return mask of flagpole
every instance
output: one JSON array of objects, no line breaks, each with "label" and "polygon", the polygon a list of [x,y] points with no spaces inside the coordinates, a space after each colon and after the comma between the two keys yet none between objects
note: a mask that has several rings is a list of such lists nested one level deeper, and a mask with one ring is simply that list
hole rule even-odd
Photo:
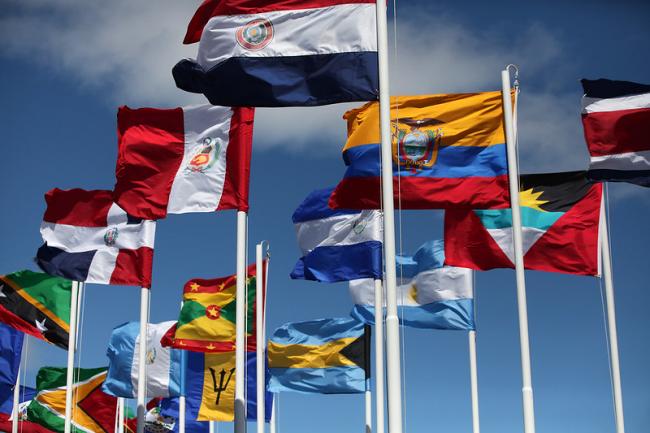
[{"label": "flagpole", "polygon": [[507,150],[509,188],[512,216],[513,241],[517,290],[522,375],[522,390],[524,429],[524,433],[535,433],[535,426],[533,395],[530,352],[526,293],[523,253],[521,213],[519,201],[519,178],[515,128],[513,121],[513,111],[511,95],[510,73],[507,67],[501,74],[503,104]]},{"label": "flagpole", "polygon": [[247,213],[242,211],[237,211],[237,245],[236,249],[237,253],[236,272],[236,351],[235,356],[236,360],[235,379],[235,405],[234,416],[235,420],[234,433],[246,433],[245,371],[246,339],[246,258],[247,222]]},{"label": "flagpole", "polygon": [[374,314],[375,324],[375,394],[376,416],[376,433],[384,433],[384,377],[385,373],[384,368],[384,360],[383,309],[383,300],[382,279],[375,279],[375,297],[374,304],[375,310]]},{"label": "flagpole", "polygon": [[468,333],[469,344],[470,366],[471,397],[472,409],[472,417],[473,433],[480,433],[479,407],[478,392],[477,358],[476,349],[476,331],[471,329]]},{"label": "flagpole", "polygon": [[612,262],[609,235],[606,207],[607,201],[607,197],[604,193],[601,205],[600,224],[600,231],[603,277],[605,285],[605,293],[607,313],[607,322],[612,380],[616,430],[617,433],[625,433],[624,422],[623,402],[621,381],[618,342],[615,310],[614,289],[612,271]]},{"label": "flagpole", "polygon": [[125,405],[125,400],[123,397],[119,397],[118,400],[118,423],[119,421],[117,432],[120,433],[124,433],[124,427]]},{"label": "flagpole", "polygon": [[149,314],[150,292],[148,288],[141,287],[141,293],[140,316],[140,336],[138,356],[137,412],[137,433],[144,433],[146,406],[146,387],[147,383],[146,372],[146,360],[148,333],[147,329],[148,327]]},{"label": "flagpole", "polygon": [[66,399],[65,410],[64,433],[71,433],[72,403],[73,398],[74,360],[76,342],[77,320],[77,306],[79,285],[80,283],[76,281],[72,281],[71,294],[69,333],[69,337],[67,359],[66,382]]},{"label": "flagpole", "polygon": [[[13,399],[12,422],[12,433],[18,433],[18,418],[19,414],[20,394],[20,376],[23,369],[19,366],[13,394]],[[23,351],[21,348],[21,362],[22,360],[22,355]]]},{"label": "flagpole", "polygon": [[[265,322],[264,281],[266,277],[264,274],[263,248],[266,243],[267,249],[267,259],[268,257],[268,244],[265,240],[256,245],[256,353],[256,393],[257,411],[256,415],[257,429],[257,433],[264,433],[265,429],[265,349]],[[268,269],[268,260],[267,262],[267,271]]]},{"label": "flagpole", "polygon": [[365,402],[365,433],[372,433],[372,393],[370,387],[370,380],[366,378]]},{"label": "flagpole", "polygon": [[186,400],[184,395],[180,395],[182,396],[179,396],[179,421],[178,419],[179,425],[179,433],[185,433],[186,415]]},{"label": "flagpole", "polygon": [[208,421],[209,423],[209,433],[215,433],[215,421]]},{"label": "flagpole", "polygon": [[277,403],[276,399],[276,395],[277,394],[273,393],[272,402],[272,408],[270,420],[270,427],[269,432],[272,433],[276,433],[277,429],[276,406]]},{"label": "flagpole", "polygon": [[390,125],[390,105],[387,20],[387,9],[385,0],[376,0],[379,86],[381,152],[382,169],[381,174],[382,195],[384,210],[384,244],[386,299],[386,354],[389,433],[402,433],[402,402],[400,354],[400,343],[399,322],[397,312],[396,272],[393,181],[392,147]]}]

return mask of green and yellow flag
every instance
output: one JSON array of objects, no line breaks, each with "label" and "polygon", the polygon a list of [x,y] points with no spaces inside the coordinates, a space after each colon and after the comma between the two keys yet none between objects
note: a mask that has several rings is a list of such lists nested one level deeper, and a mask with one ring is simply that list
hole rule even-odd
[{"label": "green and yellow flag", "polygon": [[[161,341],[162,345],[186,350],[202,352],[226,352],[235,350],[236,294],[236,275],[212,279],[192,279],[185,284],[183,294],[183,304],[177,324],[168,331]],[[247,310],[247,351],[256,351],[255,319],[256,315],[255,301],[256,291],[256,264],[248,266],[246,280],[248,301]],[[266,264],[265,260],[263,267],[265,274]]]}]

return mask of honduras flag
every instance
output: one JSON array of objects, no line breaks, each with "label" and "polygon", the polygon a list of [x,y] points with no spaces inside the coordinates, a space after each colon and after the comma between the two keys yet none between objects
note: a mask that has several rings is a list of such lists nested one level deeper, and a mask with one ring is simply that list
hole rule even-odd
[{"label": "honduras flag", "polygon": [[[115,328],[111,335],[107,353],[109,360],[109,368],[107,377],[101,389],[106,393],[118,397],[133,398],[137,397],[138,373],[138,355],[140,341],[139,328],[139,322],[128,322]],[[161,347],[160,341],[163,336],[175,322],[170,321],[157,324],[148,324],[148,333],[146,358],[147,368],[147,396],[151,398],[156,397],[169,397],[182,395],[182,351],[175,349]]]},{"label": "honduras flag", "polygon": [[365,278],[382,278],[382,248],[383,224],[381,212],[376,210],[333,210],[327,206],[333,187],[312,192],[303,202],[293,214],[293,220],[297,233],[298,243],[303,255],[296,264],[291,276],[292,279],[303,279],[324,282],[334,282]]},{"label": "honduras flag", "polygon": [[[453,330],[470,330],[475,329],[473,305],[473,290],[471,270],[463,268],[444,266],[444,244],[442,240],[428,241],[420,247],[413,256],[397,256],[398,280],[398,314],[403,325],[418,328]],[[351,314],[354,317],[367,323],[374,324],[374,281],[370,279],[350,281],[350,292],[355,305]]]}]

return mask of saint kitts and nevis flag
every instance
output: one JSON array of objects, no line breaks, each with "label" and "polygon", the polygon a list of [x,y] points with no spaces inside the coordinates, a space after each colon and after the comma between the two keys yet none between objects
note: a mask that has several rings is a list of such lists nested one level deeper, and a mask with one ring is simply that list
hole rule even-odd
[{"label": "saint kitts and nevis flag", "polygon": [[80,189],[63,190],[54,189],[45,194],[47,206],[40,229],[44,244],[37,252],[36,262],[46,273],[76,281],[103,284],[151,287],[151,282],[154,240],[155,232],[155,222],[132,217],[113,201],[113,192],[108,190],[96,190],[88,191]]},{"label": "saint kitts and nevis flag", "polygon": [[[521,175],[520,200],[522,223],[524,265],[526,269],[584,275],[600,275],[599,229],[602,194],[602,186],[587,179],[585,172],[573,172]],[[445,210],[445,264],[480,270],[499,268],[514,268],[514,259],[512,237],[511,209],[489,210],[458,209]]]},{"label": "saint kitts and nevis flag", "polygon": [[[106,368],[94,368],[92,369],[75,369],[74,374],[75,382],[73,386],[72,431],[79,433],[114,433],[117,399],[104,393],[101,388],[106,376]],[[29,405],[27,411],[28,419],[41,425],[54,432],[64,433],[66,389],[66,368],[44,367],[39,370],[36,379],[37,393]]]},{"label": "saint kitts and nevis flag", "polygon": [[626,81],[616,81],[604,79],[592,80],[582,79],[584,92],[582,118],[585,137],[591,158],[588,176],[595,180],[630,182],[641,186],[650,187],[650,86]]},{"label": "saint kitts and nevis flag", "polygon": [[[235,350],[236,320],[236,274],[231,276],[213,279],[191,279],[185,285],[183,291],[183,303],[178,321],[164,336],[161,341],[163,346],[199,352],[226,352]],[[248,266],[246,277],[247,297],[248,301],[246,330],[247,336],[247,350],[252,351],[256,350],[256,331],[255,327],[256,319],[256,264]],[[263,262],[263,275],[265,275],[267,263]],[[264,289],[267,281],[263,281]]]},{"label": "saint kitts and nevis flag", "polygon": [[67,350],[69,335],[69,324],[72,282],[65,279],[27,270],[23,270],[10,274],[0,276],[0,321],[5,323],[20,331],[46,341]]},{"label": "saint kitts and nevis flag", "polygon": [[[474,208],[509,208],[506,149],[503,122],[502,92],[477,93],[394,97],[391,100],[391,122],[393,130],[393,163],[395,203],[405,209],[427,209],[463,206]],[[379,103],[373,102],[347,112],[344,117],[347,121],[348,139],[343,149],[343,158],[347,167],[344,177],[332,194],[329,204],[333,209],[380,209],[380,152]]]},{"label": "saint kitts and nevis flag", "polygon": [[115,201],[130,215],[151,220],[164,218],[169,213],[211,212],[229,209],[248,211],[248,200],[254,114],[253,108],[235,108],[200,105],[169,109],[144,108],[134,109],[122,106],[118,111],[118,153],[114,194]]},{"label": "saint kitts and nevis flag", "polygon": [[203,93],[213,105],[230,106],[311,106],[345,102],[377,100],[379,90],[375,0],[205,0],[191,19],[184,41],[185,45],[200,42],[196,59],[184,59],[173,68],[174,81],[179,88],[188,92]]}]

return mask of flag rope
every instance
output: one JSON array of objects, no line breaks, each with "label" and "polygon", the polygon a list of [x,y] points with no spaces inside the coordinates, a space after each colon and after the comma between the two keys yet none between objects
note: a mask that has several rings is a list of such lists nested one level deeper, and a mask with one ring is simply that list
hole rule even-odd
[{"label": "flag rope", "polygon": [[[24,334],[23,349],[22,356],[24,357],[21,359],[22,367],[21,371],[19,371],[19,374],[22,375],[21,382],[23,384],[23,388],[21,391],[19,387],[20,400],[24,400],[26,391],[27,365],[29,350],[29,344],[30,338],[28,334]],[[21,422],[20,415],[20,403],[18,409],[15,413],[16,413],[16,421],[18,426],[18,430],[22,433],[24,428],[24,422]]]},{"label": "flag rope", "polygon": [[85,293],[85,283],[79,281],[78,286],[77,313],[76,333],[77,337],[75,341],[75,349],[76,364],[78,368],[75,375],[72,387],[72,415],[71,424],[72,426],[72,421],[75,417],[77,412],[77,401],[75,397],[77,391],[75,388],[74,384],[79,382],[81,373],[80,368],[82,359],[83,331],[83,325],[85,317],[85,302],[86,298]]}]

